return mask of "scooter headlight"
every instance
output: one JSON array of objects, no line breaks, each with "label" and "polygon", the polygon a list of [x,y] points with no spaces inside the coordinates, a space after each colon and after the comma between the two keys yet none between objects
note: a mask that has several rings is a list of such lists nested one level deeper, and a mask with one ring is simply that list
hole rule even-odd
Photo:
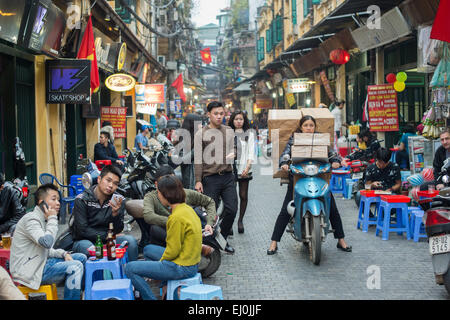
[{"label": "scooter headlight", "polygon": [[319,167],[317,165],[313,164],[307,164],[309,165],[304,165],[303,168],[304,174],[310,176],[314,176],[318,174],[319,172]]},{"label": "scooter headlight", "polygon": [[85,172],[82,176],[82,184],[85,189],[89,189],[92,184],[92,178],[90,174],[91,173]]}]

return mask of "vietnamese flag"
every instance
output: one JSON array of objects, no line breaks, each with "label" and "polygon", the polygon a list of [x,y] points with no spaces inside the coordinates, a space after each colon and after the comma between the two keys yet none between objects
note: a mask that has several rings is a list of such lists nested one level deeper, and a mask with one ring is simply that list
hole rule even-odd
[{"label": "vietnamese flag", "polygon": [[210,64],[212,61],[210,50],[210,48],[209,47],[200,51],[201,53],[201,57],[203,62],[207,64]]},{"label": "vietnamese flag", "polygon": [[186,101],[186,97],[184,93],[184,87],[182,75],[181,73],[171,85],[173,87],[175,87],[182,101],[184,102]]},{"label": "vietnamese flag", "polygon": [[91,60],[91,69],[90,73],[91,77],[90,81],[91,87],[91,92],[97,92],[100,84],[99,79],[99,75],[97,63],[97,59],[95,50],[94,37],[91,16],[89,16],[88,24],[85,30],[79,50],[77,57],[77,59],[87,59]]},{"label": "vietnamese flag", "polygon": [[433,25],[430,37],[432,39],[440,40],[446,42],[450,42],[450,19],[447,17],[450,12],[450,0],[440,0],[439,6]]}]

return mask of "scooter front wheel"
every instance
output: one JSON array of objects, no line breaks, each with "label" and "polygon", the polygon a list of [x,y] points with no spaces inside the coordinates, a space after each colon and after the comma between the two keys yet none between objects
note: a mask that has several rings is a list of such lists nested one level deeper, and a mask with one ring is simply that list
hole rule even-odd
[{"label": "scooter front wheel", "polygon": [[322,243],[321,238],[321,225],[320,216],[313,216],[309,219],[310,227],[311,238],[310,245],[310,258],[312,262],[316,265],[320,265],[321,253],[321,247]]}]

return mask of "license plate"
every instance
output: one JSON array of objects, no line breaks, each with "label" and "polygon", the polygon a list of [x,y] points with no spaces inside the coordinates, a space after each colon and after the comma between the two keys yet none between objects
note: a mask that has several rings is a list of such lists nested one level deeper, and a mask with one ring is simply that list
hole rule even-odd
[{"label": "license plate", "polygon": [[363,176],[363,172],[357,172],[359,173],[355,173],[352,175],[352,179],[361,179]]},{"label": "license plate", "polygon": [[450,234],[440,236],[432,237],[429,238],[429,246],[430,254],[435,255],[433,254],[438,254],[450,252]]},{"label": "license plate", "polygon": [[227,242],[225,238],[224,238],[220,232],[217,232],[217,236],[216,234],[215,239],[218,243],[222,250],[224,250],[226,246]]}]

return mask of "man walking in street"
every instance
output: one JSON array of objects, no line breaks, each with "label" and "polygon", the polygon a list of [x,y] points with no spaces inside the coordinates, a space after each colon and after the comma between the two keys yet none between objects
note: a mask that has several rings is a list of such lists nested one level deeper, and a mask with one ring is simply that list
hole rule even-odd
[{"label": "man walking in street", "polygon": [[168,119],[166,115],[163,114],[164,110],[162,109],[158,109],[156,113],[157,119],[157,124],[159,133],[162,129],[163,129],[167,127],[167,123]]},{"label": "man walking in street", "polygon": [[[237,211],[237,206],[238,200],[236,190],[236,184],[232,170],[232,163],[234,159],[234,131],[229,127],[222,124],[225,113],[222,103],[214,101],[207,105],[208,116],[211,123],[197,132],[195,136],[194,151],[195,183],[195,190],[205,194],[214,200],[217,208],[219,204],[219,200],[222,199],[224,205],[224,209],[222,215],[221,232],[225,239],[231,233],[233,224]],[[225,251],[232,254],[235,250],[227,243]]]}]

